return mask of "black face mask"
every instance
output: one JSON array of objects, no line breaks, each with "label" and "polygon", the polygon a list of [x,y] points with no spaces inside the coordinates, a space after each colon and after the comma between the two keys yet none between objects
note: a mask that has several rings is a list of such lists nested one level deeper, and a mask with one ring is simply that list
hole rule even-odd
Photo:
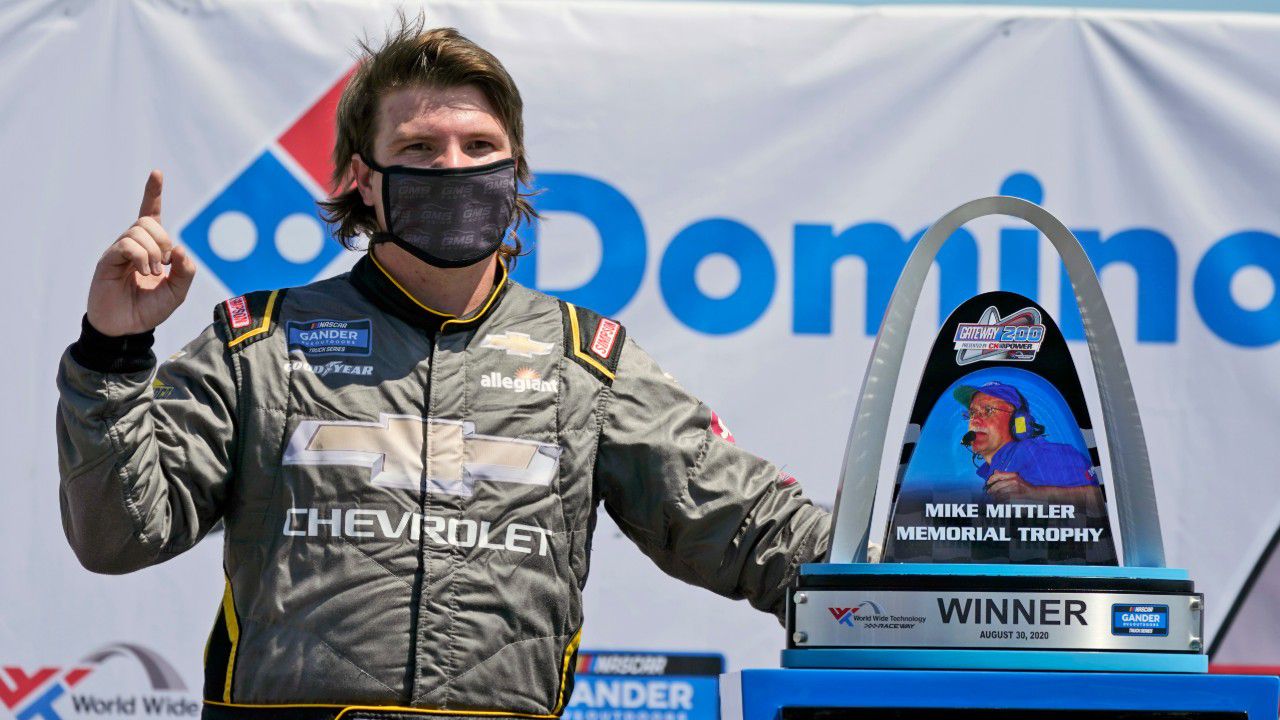
[{"label": "black face mask", "polygon": [[392,242],[430,265],[447,268],[470,266],[487,258],[499,248],[514,217],[516,198],[516,179],[515,160],[508,159],[481,166],[461,168],[414,168],[402,166],[381,167],[365,158],[365,163],[383,174],[381,194],[388,232],[373,233],[372,242]]}]

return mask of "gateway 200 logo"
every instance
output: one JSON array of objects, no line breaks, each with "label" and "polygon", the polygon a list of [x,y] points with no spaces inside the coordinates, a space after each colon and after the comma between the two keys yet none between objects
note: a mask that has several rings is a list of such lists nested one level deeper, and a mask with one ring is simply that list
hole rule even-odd
[{"label": "gateway 200 logo", "polygon": [[[593,276],[576,287],[550,290],[539,283],[537,261],[540,224],[517,228],[532,250],[511,272],[516,281],[614,317],[635,299],[648,273],[656,271],[658,292],[675,319],[697,332],[714,335],[739,332],[755,325],[778,299],[776,289],[790,286],[791,329],[795,335],[830,335],[833,331],[837,264],[854,257],[866,265],[863,333],[875,335],[895,284],[923,229],[900,228],[876,219],[843,221],[839,224],[795,223],[788,238],[770,243],[746,222],[726,217],[691,220],[655,252],[640,211],[622,189],[599,177],[551,172],[534,174],[540,193],[532,201],[548,217],[562,212],[585,220],[599,233],[601,257]],[[315,201],[328,195],[335,108],[349,72],[306,110],[181,229],[181,238],[233,293],[308,283],[317,277],[342,251],[318,213]],[[1116,305],[1133,307],[1138,342],[1176,343],[1182,314],[1193,312],[1220,340],[1249,348],[1280,342],[1280,291],[1261,299],[1235,290],[1237,276],[1243,270],[1280,288],[1280,237],[1259,229],[1240,230],[1212,240],[1201,258],[1190,258],[1170,234],[1147,226],[1109,230],[1073,228],[1098,272],[1121,265],[1136,277],[1136,293]],[[961,227],[939,253],[939,318],[977,293],[982,251],[974,234]],[[1040,302],[1039,234],[1026,226],[999,229],[999,286]],[[712,255],[728,259],[737,268],[738,285],[726,294],[708,295],[695,280],[700,264]],[[1014,172],[1001,182],[997,192],[1044,204],[1045,191],[1040,180],[1030,173]],[[1061,331],[1068,340],[1084,340],[1084,329],[1064,273],[1059,293]],[[779,263],[774,250],[782,241],[790,244],[790,260]]]},{"label": "gateway 200 logo", "polygon": [[[67,718],[116,718],[123,717],[194,718],[200,714],[200,702],[191,694],[175,668],[155,651],[135,644],[119,643],[101,648],[89,654],[78,663],[68,666],[29,666],[9,664],[0,664],[0,717],[12,717],[18,720],[63,720]],[[144,677],[146,690],[137,692],[122,689]]]}]

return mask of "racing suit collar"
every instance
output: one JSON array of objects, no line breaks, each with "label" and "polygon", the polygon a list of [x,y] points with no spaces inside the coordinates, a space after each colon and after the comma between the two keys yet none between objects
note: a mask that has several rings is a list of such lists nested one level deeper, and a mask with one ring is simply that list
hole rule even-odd
[{"label": "racing suit collar", "polygon": [[508,287],[508,272],[504,261],[500,258],[495,272],[494,287],[485,302],[471,314],[461,317],[432,308],[420,302],[392,277],[370,251],[354,265],[350,275],[351,282],[360,292],[385,311],[411,325],[434,332],[471,327],[487,317],[500,303]]}]

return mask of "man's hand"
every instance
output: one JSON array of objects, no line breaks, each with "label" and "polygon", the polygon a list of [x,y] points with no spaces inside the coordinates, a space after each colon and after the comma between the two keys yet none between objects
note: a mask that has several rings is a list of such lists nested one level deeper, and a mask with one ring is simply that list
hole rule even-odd
[{"label": "man's hand", "polygon": [[[160,222],[163,176],[159,170],[153,170],[147,180],[137,221],[110,246],[97,263],[89,291],[87,314],[90,324],[103,335],[118,336],[147,332],[161,324],[184,300],[191,285],[196,269],[194,262],[183,248],[174,244]],[[170,267],[167,276],[164,271],[166,265]]]},{"label": "man's hand", "polygon": [[993,472],[988,478],[985,488],[986,492],[998,501],[1009,501],[1019,499],[1029,499],[1036,494],[1036,487],[1031,485],[1021,478],[1020,474],[1013,472]]}]

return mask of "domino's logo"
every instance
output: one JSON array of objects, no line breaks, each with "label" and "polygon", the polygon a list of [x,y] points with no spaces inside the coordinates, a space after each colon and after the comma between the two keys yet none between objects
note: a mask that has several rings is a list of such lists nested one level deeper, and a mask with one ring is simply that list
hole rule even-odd
[{"label": "domino's logo", "polygon": [[332,166],[329,157],[334,141],[334,118],[337,102],[350,74],[345,75],[299,116],[287,130],[269,143],[266,148],[180,230],[181,239],[234,295],[254,290],[304,284],[314,279],[343,250],[319,215],[317,200],[326,198]]}]

